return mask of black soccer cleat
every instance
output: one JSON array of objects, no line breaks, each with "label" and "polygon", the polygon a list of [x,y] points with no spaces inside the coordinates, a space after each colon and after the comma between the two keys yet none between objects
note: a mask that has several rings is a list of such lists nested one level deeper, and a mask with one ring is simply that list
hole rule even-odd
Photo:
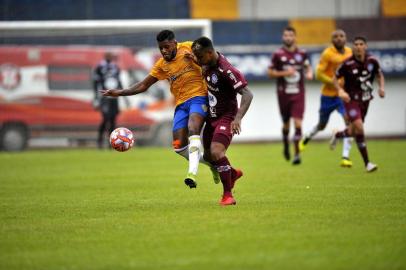
[{"label": "black soccer cleat", "polygon": [[300,156],[295,156],[292,162],[292,165],[300,165],[301,164],[301,160]]},{"label": "black soccer cleat", "polygon": [[311,138],[306,136],[303,141],[303,144],[306,145],[307,145]]},{"label": "black soccer cleat", "polygon": [[184,181],[184,183],[188,186],[189,186],[190,189],[198,187],[197,186],[197,185],[196,181],[191,178],[186,178]]}]

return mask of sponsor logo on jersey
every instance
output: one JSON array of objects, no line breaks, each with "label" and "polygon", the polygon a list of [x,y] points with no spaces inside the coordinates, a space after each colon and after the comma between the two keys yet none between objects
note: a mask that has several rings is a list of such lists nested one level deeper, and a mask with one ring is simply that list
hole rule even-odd
[{"label": "sponsor logo on jersey", "polygon": [[302,55],[300,54],[295,54],[294,57],[297,62],[301,62],[303,59]]},{"label": "sponsor logo on jersey", "polygon": [[191,66],[192,65],[188,66],[183,70],[182,71],[170,76],[169,79],[173,82],[186,73],[193,71],[193,67]]},{"label": "sponsor logo on jersey", "polygon": [[219,91],[219,88],[217,87],[213,87],[212,85],[208,83],[207,86],[210,91],[217,92]]},{"label": "sponsor logo on jersey", "polygon": [[212,83],[215,84],[218,82],[218,78],[216,74],[214,72],[211,76]]},{"label": "sponsor logo on jersey", "polygon": [[211,107],[215,107],[217,104],[217,99],[214,95],[209,92],[208,95],[209,106]]}]

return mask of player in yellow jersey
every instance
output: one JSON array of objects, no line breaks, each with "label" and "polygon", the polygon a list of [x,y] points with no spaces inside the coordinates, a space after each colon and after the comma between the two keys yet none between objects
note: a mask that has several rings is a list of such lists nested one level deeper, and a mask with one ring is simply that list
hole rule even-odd
[{"label": "player in yellow jersey", "polygon": [[207,114],[207,107],[208,103],[207,92],[207,87],[203,79],[201,69],[191,58],[192,50],[191,48],[192,42],[188,42],[178,43],[173,32],[169,30],[162,30],[156,37],[162,57],[156,62],[149,74],[144,80],[133,85],[126,89],[101,90],[104,96],[126,96],[139,94],[148,90],[148,88],[159,80],[168,80],[170,84],[170,90],[174,97],[176,105],[173,124],[173,145],[174,151],[189,160],[189,167],[187,175],[185,179],[185,184],[191,188],[195,188],[197,184],[196,179],[199,161],[210,166],[215,183],[221,182],[218,173],[209,163],[203,160],[202,146],[200,137],[200,133]]},{"label": "player in yellow jersey", "polygon": [[[346,35],[344,31],[339,29],[332,32],[332,46],[325,49],[322,53],[321,58],[316,71],[316,78],[323,83],[321,94],[321,103],[319,113],[319,123],[307,134],[306,134],[300,144],[302,150],[305,146],[317,133],[325,128],[328,122],[331,113],[336,110],[340,113],[345,121],[345,109],[342,100],[338,97],[338,93],[333,84],[333,78],[336,70],[345,59],[349,58],[352,54],[351,48],[345,46],[346,42]],[[342,155],[341,166],[346,167],[352,167],[352,162],[349,158],[349,154],[351,147],[351,138],[346,138],[343,142],[343,151]]]}]

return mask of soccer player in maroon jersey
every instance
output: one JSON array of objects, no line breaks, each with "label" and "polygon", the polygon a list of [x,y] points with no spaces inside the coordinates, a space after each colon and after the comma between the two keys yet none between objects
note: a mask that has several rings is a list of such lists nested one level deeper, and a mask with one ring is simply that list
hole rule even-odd
[{"label": "soccer player in maroon jersey", "polygon": [[[219,205],[233,205],[237,203],[233,197],[232,190],[237,179],[242,176],[242,171],[234,169],[226,156],[226,151],[230,144],[234,134],[240,134],[241,130],[241,121],[248,109],[252,100],[253,96],[251,92],[247,87],[247,82],[242,74],[234,67],[233,67],[223,55],[215,51],[212,41],[206,37],[201,37],[193,42],[192,47],[193,52],[196,62],[203,67],[203,76],[207,84],[208,89],[209,107],[209,114],[206,120],[206,125],[203,132],[204,155],[206,160],[210,160],[219,173],[223,187],[223,195]],[[242,94],[240,108],[238,108],[237,97],[237,93]]]},{"label": "soccer player in maroon jersey", "polygon": [[[356,142],[365,164],[366,172],[372,172],[377,170],[377,165],[370,162],[365,141],[363,122],[364,122],[372,95],[374,77],[377,77],[379,88],[378,93],[381,98],[385,97],[384,82],[384,77],[377,59],[367,53],[367,40],[363,37],[356,37],[353,41],[353,56],[346,60],[337,70],[333,81],[339,96],[344,102],[347,116],[350,122],[348,128],[343,131],[334,133],[329,146],[334,149],[338,138],[342,138],[351,136],[355,137]],[[338,81],[339,78],[344,78],[345,82],[342,88]]]},{"label": "soccer player in maroon jersey", "polygon": [[313,72],[311,68],[307,53],[296,46],[296,32],[294,28],[289,26],[284,29],[282,37],[283,47],[278,50],[273,54],[269,71],[269,76],[277,79],[277,92],[280,111],[283,123],[282,131],[284,146],[284,155],[286,160],[290,160],[289,141],[288,137],[290,129],[290,120],[292,117],[294,121],[295,131],[293,139],[294,143],[295,155],[292,164],[297,165],[301,163],[299,145],[302,134],[302,122],[305,104],[305,95],[304,78],[311,80],[313,77]]}]

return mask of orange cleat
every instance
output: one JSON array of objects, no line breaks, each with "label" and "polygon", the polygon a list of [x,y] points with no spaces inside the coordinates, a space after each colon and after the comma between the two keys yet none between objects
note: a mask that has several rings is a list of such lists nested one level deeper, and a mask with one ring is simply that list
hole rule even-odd
[{"label": "orange cleat", "polygon": [[219,203],[222,206],[234,205],[236,204],[236,200],[231,196],[233,195],[224,195]]},{"label": "orange cleat", "polygon": [[236,173],[235,178],[234,177],[231,181],[231,189],[234,188],[235,182],[240,178],[243,176],[243,172],[239,169],[235,169]]}]

